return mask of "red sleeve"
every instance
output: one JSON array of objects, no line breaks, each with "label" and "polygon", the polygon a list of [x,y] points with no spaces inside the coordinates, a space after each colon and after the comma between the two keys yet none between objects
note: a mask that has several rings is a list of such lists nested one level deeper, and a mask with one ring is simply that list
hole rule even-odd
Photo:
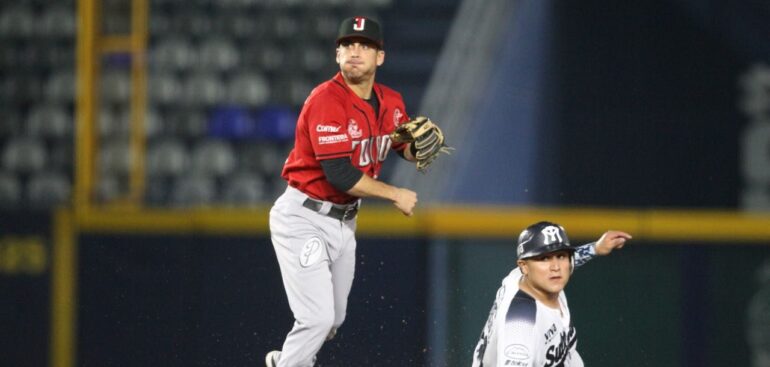
[{"label": "red sleeve", "polygon": [[[397,128],[397,126],[409,121],[410,119],[405,109],[404,103],[400,96],[401,95],[397,95],[397,106],[394,110],[393,115],[394,124]],[[408,144],[406,143],[396,143],[394,142],[391,148],[392,149],[399,152],[404,150]]]},{"label": "red sleeve", "polygon": [[312,105],[306,118],[310,139],[312,145],[316,160],[321,160],[345,157],[349,157],[352,151],[352,141],[348,135],[347,130],[347,116],[344,101],[342,97],[331,95],[324,95],[314,100]]}]

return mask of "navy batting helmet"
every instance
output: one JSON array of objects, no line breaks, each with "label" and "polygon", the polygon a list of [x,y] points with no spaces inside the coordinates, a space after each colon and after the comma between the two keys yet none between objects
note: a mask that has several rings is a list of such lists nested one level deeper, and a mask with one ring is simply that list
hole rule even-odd
[{"label": "navy batting helmet", "polygon": [[543,221],[532,225],[522,231],[518,239],[517,250],[517,255],[518,259],[524,259],[533,257],[556,251],[565,250],[573,252],[576,250],[571,245],[564,228],[560,225],[552,222]]}]

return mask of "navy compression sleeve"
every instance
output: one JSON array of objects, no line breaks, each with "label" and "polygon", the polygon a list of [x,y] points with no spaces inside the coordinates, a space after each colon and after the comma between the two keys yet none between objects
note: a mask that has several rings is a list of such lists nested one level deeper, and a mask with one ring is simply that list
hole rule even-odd
[{"label": "navy compression sleeve", "polygon": [[350,161],[350,158],[342,158],[322,160],[320,162],[327,180],[332,186],[341,191],[346,192],[349,190],[361,179],[363,172],[355,168]]},{"label": "navy compression sleeve", "polygon": [[[410,143],[407,149],[409,149],[412,155],[412,157],[416,157],[417,153],[417,150],[414,143]],[[396,151],[399,156],[404,159],[406,159],[404,152],[404,150],[398,150],[400,151]]]}]

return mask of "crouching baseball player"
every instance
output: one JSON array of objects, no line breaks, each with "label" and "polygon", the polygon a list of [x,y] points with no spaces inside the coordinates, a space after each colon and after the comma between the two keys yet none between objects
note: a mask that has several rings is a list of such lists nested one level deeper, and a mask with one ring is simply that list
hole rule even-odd
[{"label": "crouching baseball player", "polygon": [[572,322],[564,290],[575,267],[582,265],[597,255],[607,255],[617,248],[622,248],[627,240],[632,239],[629,234],[619,231],[607,231],[597,242],[577,247],[571,246],[564,228],[557,224],[548,222],[540,222],[530,226],[519,235],[517,247],[517,266],[502,282],[473,356],[472,367],[498,367],[507,366],[530,367],[584,367],[583,361],[577,351],[577,334]]}]

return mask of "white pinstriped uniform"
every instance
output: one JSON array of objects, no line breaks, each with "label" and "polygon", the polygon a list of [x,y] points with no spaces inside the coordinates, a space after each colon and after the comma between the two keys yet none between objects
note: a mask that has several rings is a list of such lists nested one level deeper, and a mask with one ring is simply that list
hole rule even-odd
[{"label": "white pinstriped uniform", "polygon": [[[519,285],[522,275],[520,268],[515,268],[503,280],[473,355],[472,367],[496,367],[500,366],[525,367],[584,367],[583,361],[576,349],[577,343],[576,331],[571,322],[571,317],[565,293],[561,291],[558,298],[560,309],[553,309],[536,300],[525,292],[520,290]],[[583,265],[595,256],[594,242],[577,248],[574,254],[574,266]]]}]

